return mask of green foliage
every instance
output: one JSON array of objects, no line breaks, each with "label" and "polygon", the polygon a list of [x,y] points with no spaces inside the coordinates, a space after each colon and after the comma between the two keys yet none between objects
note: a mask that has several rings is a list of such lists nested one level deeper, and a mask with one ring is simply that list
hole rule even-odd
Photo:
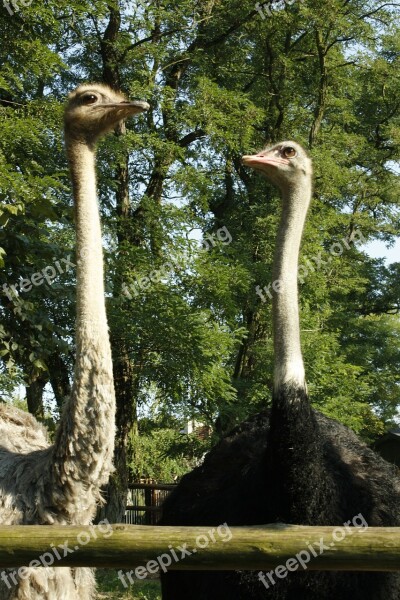
[{"label": "green foliage", "polygon": [[210,440],[200,440],[196,433],[186,434],[182,432],[182,424],[176,419],[167,418],[154,420],[148,418],[139,420],[139,435],[132,435],[133,457],[131,468],[132,476],[135,481],[142,479],[152,479],[159,483],[172,483],[183,476],[188,471],[193,469],[199,462],[204,454],[210,447]]},{"label": "green foliage", "polygon": [[[397,163],[400,153],[398,90],[400,46],[397,9],[390,4],[356,0],[350,2],[307,0],[274,11],[271,17],[262,20],[250,0],[136,2],[132,4],[58,0],[50,5],[34,2],[10,16],[5,9],[0,14],[0,286],[0,345],[2,394],[7,398],[17,382],[59,374],[60,358],[65,376],[72,378],[75,270],[10,299],[3,286],[16,284],[73,253],[74,242],[72,205],[61,133],[62,105],[67,92],[82,81],[99,80],[121,86],[130,96],[148,99],[152,108],[146,115],[128,122],[126,135],[108,136],[98,150],[98,186],[103,219],[107,268],[107,305],[116,362],[120,345],[132,369],[132,401],[140,407],[155,399],[161,415],[171,414],[180,421],[192,417],[211,425],[218,419],[226,428],[269,403],[273,360],[270,300],[262,303],[254,289],[271,283],[271,264],[279,210],[278,194],[258,176],[242,168],[240,156],[273,141],[295,138],[311,150],[315,173],[314,198],[302,246],[302,261],[323,257],[323,265],[310,270],[300,287],[303,347],[311,396],[317,406],[370,440],[395,421],[399,403],[399,263],[385,265],[366,256],[359,241],[334,257],[329,247],[359,229],[366,240],[392,241],[400,235],[399,181]],[[164,422],[135,441],[136,473],[163,478],[190,467],[198,455],[190,446],[180,447],[179,427]],[[142,457],[156,454],[166,473]],[[202,237],[215,241],[202,251],[197,240]],[[221,227],[229,231],[230,241],[217,239]]]},{"label": "green foliage", "polygon": [[15,400],[15,391],[23,382],[23,375],[19,369],[13,364],[4,365],[0,365],[0,402],[13,402],[13,404],[25,409],[25,403],[19,399]]}]

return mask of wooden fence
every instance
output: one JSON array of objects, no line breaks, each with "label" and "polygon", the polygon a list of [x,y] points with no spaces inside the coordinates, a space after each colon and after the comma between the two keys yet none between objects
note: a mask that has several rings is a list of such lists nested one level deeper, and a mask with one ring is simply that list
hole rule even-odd
[{"label": "wooden fence", "polygon": [[139,566],[143,569],[151,562],[153,568],[161,564],[160,559],[164,556],[164,565],[168,563],[168,569],[181,570],[269,570],[306,551],[311,543],[317,549],[322,539],[326,548],[321,552],[311,557],[306,566],[311,570],[400,571],[400,528],[372,527],[361,529],[355,528],[338,542],[338,527],[313,527],[278,524],[252,527],[231,527],[229,539],[218,534],[218,527],[158,527],[101,524],[89,527],[65,526],[0,526],[0,568],[26,566],[33,560],[38,567],[46,560],[48,565],[61,566],[90,566],[131,569]]},{"label": "wooden fence", "polygon": [[155,525],[158,521],[161,515],[161,505],[170,492],[175,486],[175,484],[162,484],[140,483],[134,483],[129,486],[128,495],[128,499],[125,516],[125,523],[135,525]]}]

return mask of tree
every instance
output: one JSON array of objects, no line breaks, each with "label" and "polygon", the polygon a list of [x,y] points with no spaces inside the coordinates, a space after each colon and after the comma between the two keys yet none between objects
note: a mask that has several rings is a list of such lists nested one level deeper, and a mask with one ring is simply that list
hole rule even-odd
[{"label": "tree", "polygon": [[137,413],[151,399],[156,401],[159,415],[194,416],[216,427],[218,435],[268,402],[272,370],[270,272],[279,201],[274,191],[242,166],[240,156],[275,140],[295,138],[311,149],[315,171],[314,199],[302,248],[301,296],[302,334],[310,391],[317,406],[371,439],[392,422],[399,402],[398,264],[386,266],[363,253],[364,240],[380,239],[389,242],[399,235],[398,175],[394,164],[399,156],[399,35],[395,3],[330,0],[329,5],[313,0],[276,6],[264,19],[251,1],[141,1],[128,6],[121,0],[84,2],[71,1],[0,14],[1,49],[0,90],[0,258],[3,262],[0,285],[2,379],[10,388],[18,372],[28,387],[30,411],[43,416],[43,390],[52,387],[58,406],[68,393],[73,351],[74,267],[10,299],[3,287],[19,283],[69,258],[74,264],[71,201],[60,132],[61,104],[67,92],[83,80],[99,80],[151,102],[151,111],[103,142],[99,150],[99,190],[105,228],[109,318],[113,348],[118,409],[117,426],[116,475],[108,490],[107,516],[116,522],[122,518],[130,465],[139,442],[131,434],[138,432]]}]

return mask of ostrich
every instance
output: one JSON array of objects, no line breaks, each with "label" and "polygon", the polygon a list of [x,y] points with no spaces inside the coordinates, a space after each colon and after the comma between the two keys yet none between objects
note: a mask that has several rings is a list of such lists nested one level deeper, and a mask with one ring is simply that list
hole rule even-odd
[{"label": "ostrich", "polygon": [[[312,409],[308,398],[300,341],[297,281],[298,257],[303,228],[312,193],[312,169],[311,162],[304,149],[290,140],[265,149],[257,155],[243,157],[244,164],[259,171],[280,190],[282,197],[282,211],[275,252],[273,278],[278,292],[273,299],[274,352],[275,356],[273,397],[271,409],[253,417],[234,430],[210,451],[203,464],[187,475],[164,503],[162,525],[216,525],[226,522],[230,525],[252,525],[280,522],[295,524],[342,526],[361,514],[364,523],[373,526],[395,526],[400,524],[400,479],[394,467],[375,454],[346,427]],[[227,599],[248,600],[274,599],[282,600],[394,600],[400,597],[400,579],[398,574],[343,572],[308,572],[300,569],[281,579],[275,577],[274,584],[261,572],[169,572],[162,576],[162,600],[223,600]]]},{"label": "ostrich", "polygon": [[[2,524],[89,525],[101,500],[100,488],[107,482],[112,469],[115,429],[115,400],[111,354],[104,298],[102,243],[100,221],[96,192],[95,159],[95,144],[99,137],[115,127],[120,120],[148,109],[146,102],[127,102],[122,95],[103,85],[81,85],[69,95],[64,118],[66,147],[74,192],[76,236],[77,276],[76,357],[73,387],[70,398],[66,402],[52,446],[48,441],[45,429],[30,415],[10,406],[0,405],[0,519]],[[0,583],[0,600],[91,600],[94,593],[94,575],[90,568],[36,567],[16,578],[16,570],[3,571]]]}]

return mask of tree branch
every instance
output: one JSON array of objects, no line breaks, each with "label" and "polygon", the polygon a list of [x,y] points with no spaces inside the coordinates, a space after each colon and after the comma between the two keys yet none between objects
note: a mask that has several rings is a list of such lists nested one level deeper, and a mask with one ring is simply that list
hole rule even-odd
[{"label": "tree branch", "polygon": [[202,129],[198,129],[194,131],[193,131],[186,135],[177,142],[180,147],[186,147],[192,143],[192,142],[205,136],[206,132]]}]

